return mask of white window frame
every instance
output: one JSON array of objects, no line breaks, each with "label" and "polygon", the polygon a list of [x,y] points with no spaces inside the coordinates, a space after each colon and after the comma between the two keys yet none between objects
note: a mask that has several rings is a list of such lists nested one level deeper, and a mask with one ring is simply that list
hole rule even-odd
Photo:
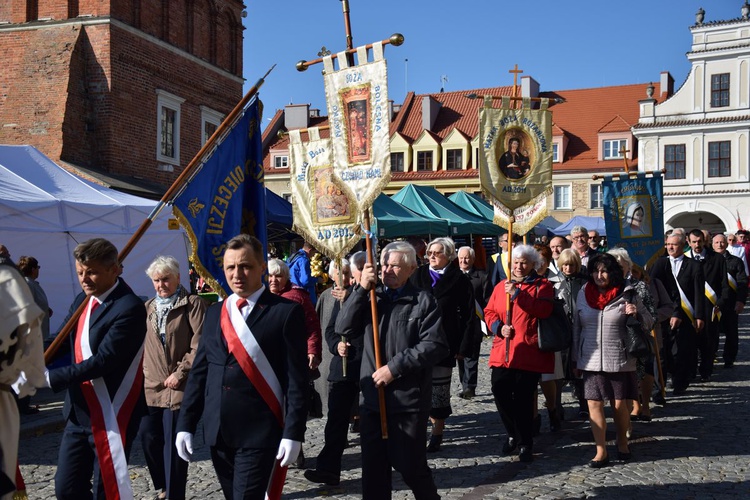
[{"label": "white window frame", "polygon": [[224,118],[223,114],[205,106],[200,106],[201,112],[201,144],[205,144],[210,137],[206,132],[205,128],[207,123],[214,125],[218,129]]},{"label": "white window frame", "polygon": [[[572,201],[571,197],[572,193],[572,188],[571,184],[560,184],[554,185],[553,204],[553,210],[568,210],[572,209]],[[565,190],[565,195],[567,198],[567,200],[561,200],[567,203],[561,203],[559,190]]]},{"label": "white window frame", "polygon": [[[173,165],[180,165],[180,140],[181,118],[181,104],[186,100],[161,89],[157,89],[157,126],[156,149],[156,159],[160,162]],[[175,118],[173,138],[174,148],[174,157],[165,156],[161,153],[162,131],[162,108],[166,108],[175,111]]]},{"label": "white window frame", "polygon": [[[589,209],[603,209],[603,189],[602,184],[590,184],[589,191]],[[595,190],[597,191],[598,199],[598,206],[594,206]]]},{"label": "white window frame", "polygon": [[[627,139],[607,139],[602,141],[602,156],[604,160],[623,159],[623,157],[620,152],[621,149],[628,149],[628,143]],[[609,155],[607,152],[607,146],[612,143],[617,143],[617,148],[612,152],[611,147]]]},{"label": "white window frame", "polygon": [[558,142],[553,142],[552,147],[553,145],[553,163],[557,163],[560,162],[559,155],[560,146]]},{"label": "white window frame", "polygon": [[[283,154],[278,154],[273,157],[273,168],[278,169],[284,169],[289,168],[289,155]],[[279,162],[283,163],[282,165],[278,165]]]}]

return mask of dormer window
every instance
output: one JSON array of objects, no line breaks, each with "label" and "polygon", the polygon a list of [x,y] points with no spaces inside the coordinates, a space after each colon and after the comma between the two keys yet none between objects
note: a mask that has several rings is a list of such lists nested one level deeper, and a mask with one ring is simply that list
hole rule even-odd
[{"label": "dormer window", "polygon": [[613,140],[603,140],[603,160],[620,159],[624,158],[621,151],[627,149],[627,139],[617,139]]}]

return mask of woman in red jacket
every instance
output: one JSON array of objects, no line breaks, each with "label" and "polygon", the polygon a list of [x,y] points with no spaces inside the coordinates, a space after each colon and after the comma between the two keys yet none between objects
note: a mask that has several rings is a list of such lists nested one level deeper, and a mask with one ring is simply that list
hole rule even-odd
[{"label": "woman in red jacket", "polygon": [[[485,320],[495,335],[488,365],[492,368],[491,380],[492,390],[500,415],[509,436],[502,451],[507,455],[519,448],[519,459],[524,462],[532,462],[533,432],[533,403],[541,373],[551,373],[554,368],[554,353],[538,351],[537,320],[551,316],[553,308],[554,291],[551,282],[535,273],[541,264],[541,258],[532,245],[517,245],[512,252],[511,278],[498,283],[485,310]],[[508,293],[510,297],[510,316],[506,306]]]}]

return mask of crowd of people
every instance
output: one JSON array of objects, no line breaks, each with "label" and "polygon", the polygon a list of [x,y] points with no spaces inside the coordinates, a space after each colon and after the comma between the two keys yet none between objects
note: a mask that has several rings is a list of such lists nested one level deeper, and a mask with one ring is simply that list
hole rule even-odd
[{"label": "crowd of people", "polygon": [[[154,296],[144,303],[122,279],[117,250],[107,239],[93,238],[73,250],[81,291],[67,314],[80,317],[67,345],[73,363],[48,370],[41,364],[41,340],[52,313],[38,281],[40,263],[25,255],[16,269],[6,248],[0,245],[0,275],[5,304],[18,304],[4,329],[0,360],[10,358],[0,374],[0,411],[10,423],[1,433],[2,495],[10,492],[18,443],[18,413],[9,386],[23,396],[38,386],[66,392],[64,428],[55,480],[57,498],[132,496],[127,466],[133,441],[139,435],[157,498],[185,499],[188,465],[193,455],[194,437],[199,421],[225,498],[263,498],[281,490],[287,466],[304,468],[303,444],[312,393],[321,393],[326,418],[324,447],[304,476],[312,483],[338,485],[349,430],[360,432],[363,498],[390,498],[392,469],[398,471],[417,499],[439,498],[427,457],[439,453],[450,424],[452,387],[460,384],[459,398],[470,399],[476,396],[481,342],[490,337],[490,390],[506,435],[501,451],[526,463],[534,460],[534,438],[542,430],[537,398],[541,387],[552,433],[566,417],[560,396],[568,384],[577,400],[577,416],[589,419],[595,448],[587,464],[594,469],[608,466],[612,460],[606,445],[605,406],[613,406],[617,461],[631,461],[630,437],[632,420],[652,420],[651,403],[663,404],[667,393],[683,395],[693,383],[710,380],[723,334],[723,366],[732,368],[738,353],[738,316],[747,300],[750,239],[746,230],[730,235],[675,229],[666,233],[664,254],[645,269],[634,263],[625,248],[605,248],[598,233],[576,225],[569,234],[528,246],[519,235],[502,235],[499,252],[487,258],[488,270],[476,268],[476,250],[447,238],[391,242],[381,250],[379,262],[362,251],[329,264],[333,286],[317,296],[309,262],[316,249],[308,242],[288,260],[266,259],[260,241],[244,234],[228,240],[222,266],[232,295],[212,306],[180,285],[180,266],[174,257],[158,256],[144,272],[154,285]],[[573,336],[569,346],[555,353],[539,348],[540,326],[552,317],[558,300]],[[634,328],[653,340],[652,349],[633,356],[627,349]],[[6,337],[24,347],[25,357],[6,347]]]}]

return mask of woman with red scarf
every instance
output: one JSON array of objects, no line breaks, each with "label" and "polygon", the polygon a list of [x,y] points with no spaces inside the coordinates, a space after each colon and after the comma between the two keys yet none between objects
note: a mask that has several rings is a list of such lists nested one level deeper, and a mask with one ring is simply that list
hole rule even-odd
[{"label": "woman with red scarf", "polygon": [[624,340],[627,333],[626,323],[629,316],[635,316],[645,329],[651,329],[653,318],[631,285],[625,280],[622,269],[614,256],[607,254],[597,254],[588,261],[588,281],[579,293],[573,320],[573,342],[571,353],[576,366],[576,376],[583,374],[584,396],[588,403],[591,427],[596,447],[596,456],[588,463],[591,468],[600,468],[610,464],[606,446],[606,421],[604,411],[605,401],[614,401],[614,417],[617,433],[618,460],[625,461],[632,459],[628,444],[627,432],[630,422],[627,400],[638,398],[638,385],[636,377],[636,359],[628,356]]},{"label": "woman with red scarf", "polygon": [[[519,448],[519,461],[526,462],[532,461],[534,401],[537,396],[536,388],[542,373],[551,373],[554,369],[554,352],[540,352],[538,345],[538,319],[548,317],[552,314],[554,292],[552,284],[546,279],[539,276],[536,271],[542,264],[541,258],[532,245],[517,245],[512,252],[511,279],[501,281],[495,288],[485,310],[485,320],[495,335],[490,355],[491,384],[495,402],[509,437],[501,450],[508,455]],[[506,307],[508,293],[510,297],[510,316]]]}]

